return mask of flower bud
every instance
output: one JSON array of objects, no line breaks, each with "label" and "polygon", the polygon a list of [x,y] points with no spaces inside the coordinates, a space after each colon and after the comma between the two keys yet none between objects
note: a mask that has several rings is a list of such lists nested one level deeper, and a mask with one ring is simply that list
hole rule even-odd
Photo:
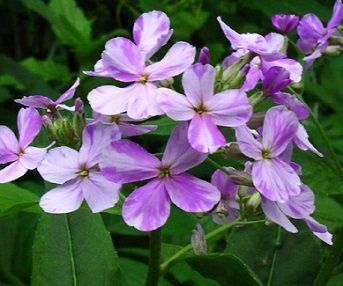
[{"label": "flower bud", "polygon": [[247,159],[247,157],[241,152],[237,143],[235,142],[230,142],[232,143],[228,143],[227,145],[220,149],[221,150],[223,155],[226,157],[238,159]]},{"label": "flower bud", "polygon": [[262,126],[264,121],[265,113],[266,112],[255,112],[247,123],[246,125],[251,129],[256,129]]},{"label": "flower bud", "polygon": [[332,56],[336,56],[340,54],[340,53],[343,49],[343,47],[338,45],[330,45],[323,51],[323,55]]},{"label": "flower bud", "polygon": [[208,48],[207,47],[203,47],[200,52],[198,60],[199,63],[203,64],[203,65],[211,63],[210,62],[210,52]]},{"label": "flower bud", "polygon": [[298,24],[299,21],[299,17],[295,15],[279,14],[275,14],[277,15],[273,15],[271,20],[274,27],[284,34],[287,34],[294,30]]},{"label": "flower bud", "polygon": [[250,197],[247,202],[246,205],[248,207],[254,209],[252,210],[256,210],[258,208],[261,203],[261,196],[258,192],[254,192]]},{"label": "flower bud", "polygon": [[191,245],[192,243],[194,253],[197,255],[203,254],[207,252],[207,245],[205,236],[204,231],[202,227],[198,222],[197,225],[197,229],[192,231],[191,241]]},{"label": "flower bud", "polygon": [[249,53],[239,59],[234,63],[224,70],[222,77],[222,80],[224,84],[224,88],[226,86],[231,88],[238,87],[242,84],[246,74],[243,70],[243,67],[249,62],[251,58],[251,54]]},{"label": "flower bud", "polygon": [[169,88],[172,86],[173,86],[174,82],[174,79],[172,78],[168,78],[164,80],[162,80],[158,82],[160,87],[164,87]]}]

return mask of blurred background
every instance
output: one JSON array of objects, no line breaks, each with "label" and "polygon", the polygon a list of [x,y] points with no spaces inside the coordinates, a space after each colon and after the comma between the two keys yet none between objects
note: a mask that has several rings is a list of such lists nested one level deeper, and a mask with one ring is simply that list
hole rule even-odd
[{"label": "blurred background", "polygon": [[[334,0],[314,0],[232,0],[228,1],[212,0],[124,0],[120,1],[106,0],[46,0],[0,0],[0,124],[16,129],[16,115],[20,106],[12,101],[23,96],[36,95],[48,96],[54,99],[71,85],[77,77],[81,77],[81,84],[75,96],[85,100],[89,91],[93,88],[107,83],[112,85],[114,80],[85,76],[81,71],[92,70],[102,51],[107,40],[116,36],[131,37],[131,32],[134,21],[141,13],[151,10],[162,10],[169,15],[174,32],[170,41],[155,57],[159,58],[176,41],[187,41],[196,46],[198,52],[203,45],[209,47],[211,54],[211,65],[219,64],[230,52],[230,47],[219,26],[216,17],[220,15],[224,21],[238,32],[255,32],[263,35],[275,30],[271,24],[271,16],[276,13],[295,14],[301,16],[308,13],[315,13],[325,24],[330,17]],[[341,162],[343,158],[343,55],[320,58],[306,74],[304,83],[305,89],[304,97],[324,128]],[[331,163],[329,159],[319,159],[313,154],[297,152],[295,161],[301,162],[304,172],[302,178],[316,194],[316,209],[315,218],[328,225],[330,231],[334,232],[343,226],[343,185],[328,167]],[[0,249],[7,248],[5,255],[0,255],[0,281],[11,266],[24,283],[15,282],[1,285],[28,285],[30,274],[31,257],[26,246],[32,244],[36,214],[26,214],[21,217],[5,217],[0,219]],[[123,267],[134,272],[128,279],[135,285],[140,285],[133,279],[145,271],[144,264],[146,260],[144,252],[130,250],[133,244],[138,248],[147,246],[147,238],[125,226],[122,221],[110,219],[105,217],[105,222],[121,255]],[[171,221],[182,221],[177,234],[170,221],[165,230],[165,238],[171,242],[183,244],[189,241],[190,230],[194,227],[196,219],[174,210]],[[180,268],[167,276],[170,285],[217,285],[205,282],[190,270],[186,272]],[[45,191],[40,181],[38,175],[31,173],[18,182],[20,186],[28,188],[38,195]],[[150,149],[161,149],[169,132],[160,131],[146,137],[142,143]],[[328,154],[325,145],[311,121],[307,120],[304,124],[314,145],[323,153]],[[322,258],[317,250],[309,249],[318,256],[307,259],[317,261],[311,270],[312,276],[306,276],[301,284],[279,284],[283,285],[309,285],[305,281],[312,281]],[[201,167],[194,172],[208,178],[208,167]],[[27,228],[26,241],[21,237],[24,224]],[[343,264],[339,264],[335,274],[340,275]],[[290,36],[294,42],[298,39],[295,31]],[[304,242],[303,236],[299,236],[297,243]],[[239,243],[240,239],[232,237],[233,241]],[[241,254],[249,260],[249,253]],[[297,57],[293,50],[290,56]],[[6,276],[7,281],[12,280]]]}]

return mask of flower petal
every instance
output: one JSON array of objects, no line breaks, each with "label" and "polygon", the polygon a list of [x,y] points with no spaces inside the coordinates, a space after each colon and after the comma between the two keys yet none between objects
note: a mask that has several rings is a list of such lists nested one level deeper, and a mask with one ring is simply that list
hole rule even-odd
[{"label": "flower petal", "polygon": [[[211,183],[220,191],[222,196],[224,200],[231,198],[229,197],[234,197],[237,192],[238,188],[238,185],[234,184],[231,180],[230,176],[229,176],[218,169],[213,174],[211,178]],[[235,169],[231,167],[225,167],[223,168],[229,171],[233,171]]]},{"label": "flower petal", "polygon": [[136,84],[128,103],[127,113],[129,117],[138,120],[146,119],[146,118],[157,115],[160,115],[164,113],[158,103],[157,98],[158,93],[157,88],[154,84],[148,82],[144,84],[137,83]]},{"label": "flower petal", "polygon": [[188,135],[188,139],[191,146],[196,150],[200,152],[207,153],[213,153],[219,148],[223,146],[227,143],[225,138],[223,135],[214,123],[210,115],[204,113],[200,115],[197,113],[191,121],[189,128]]},{"label": "flower petal", "polygon": [[271,107],[267,112],[264,120],[263,131],[262,144],[264,149],[270,150],[272,157],[275,157],[279,155],[283,152],[294,137],[298,128],[299,124],[294,112],[287,109],[283,106]]},{"label": "flower petal", "polygon": [[297,83],[301,81],[302,74],[303,72],[303,68],[301,64],[295,60],[287,58],[282,58],[284,59],[278,59],[271,61],[263,61],[263,68],[264,70],[268,70],[273,67],[280,67],[285,69],[289,74],[289,76],[290,80]]},{"label": "flower petal", "polygon": [[325,33],[326,31],[322,23],[318,17],[314,14],[310,13],[311,14],[306,14],[300,21],[297,27],[297,32],[301,39],[303,39],[308,40],[306,39],[318,41]]},{"label": "flower petal", "polygon": [[123,205],[122,212],[124,221],[129,225],[132,226],[141,231],[152,231],[164,225],[170,213],[170,200],[169,198],[163,182],[159,179],[155,179],[145,185],[136,189],[128,196]]},{"label": "flower petal", "polygon": [[300,188],[301,182],[298,176],[292,167],[286,163],[277,158],[271,159],[258,161],[253,163],[252,174],[253,182],[257,190],[265,197],[270,200],[275,201],[282,203],[286,202],[290,196],[294,196],[299,195],[301,190]]},{"label": "flower petal", "polygon": [[78,161],[80,166],[84,166],[85,167],[90,168],[99,163],[100,157],[103,151],[111,142],[113,137],[114,139],[119,132],[119,129],[117,125],[109,124],[105,124],[100,123],[96,124],[92,124],[85,127],[83,131],[82,140],[82,145],[79,152],[79,157]]},{"label": "flower petal", "polygon": [[151,81],[164,80],[175,76],[185,71],[194,62],[195,52],[195,47],[185,42],[178,42],[172,46],[162,60],[158,62],[152,64],[146,67],[144,73],[148,75],[148,80]]},{"label": "flower petal", "polygon": [[332,16],[328,22],[327,27],[327,29],[331,29],[335,28],[340,25],[341,22],[343,18],[343,7],[342,0],[336,0],[333,10]]},{"label": "flower petal", "polygon": [[27,169],[18,161],[16,161],[12,163],[11,164],[0,170],[0,183],[7,183],[15,180],[19,178],[24,175],[27,171]]},{"label": "flower petal", "polygon": [[22,149],[25,149],[34,139],[37,136],[41,129],[42,125],[42,121],[41,117],[36,109],[30,107],[28,108],[24,108],[20,109],[19,114],[18,112],[17,122],[19,134],[19,144]]},{"label": "flower petal", "polygon": [[204,104],[213,96],[214,92],[215,73],[215,68],[208,64],[204,65],[200,64],[196,64],[191,67],[183,74],[182,81],[183,87],[188,100],[194,107],[198,107]]},{"label": "flower petal", "polygon": [[106,43],[105,48],[101,56],[103,61],[102,63],[107,72],[111,74],[111,76],[117,80],[124,82],[130,82],[139,81],[143,73],[145,65],[144,64],[144,60],[139,51],[137,46],[134,43],[127,39],[122,37],[117,37],[110,40]]},{"label": "flower petal", "polygon": [[109,181],[102,176],[100,172],[90,172],[89,177],[84,179],[81,186],[83,195],[85,199],[93,213],[99,212],[112,207],[118,202],[119,198],[119,193],[121,185]]},{"label": "flower petal", "polygon": [[24,152],[24,154],[19,157],[19,160],[22,165],[26,168],[30,170],[36,169],[45,156],[47,152],[47,149],[45,148],[29,147],[27,147]]},{"label": "flower petal", "polygon": [[15,102],[23,105],[29,107],[37,108],[41,108],[48,109],[50,105],[51,106],[55,106],[56,105],[54,101],[47,97],[42,96],[38,95],[34,95],[32,96],[27,96],[29,97],[24,96],[24,97],[20,99],[16,99]]},{"label": "flower petal", "polygon": [[77,179],[74,179],[49,191],[41,197],[39,205],[45,212],[50,213],[54,213],[59,214],[72,212],[76,210],[80,207],[83,200],[83,197],[80,186],[81,180]]},{"label": "flower petal", "polygon": [[250,104],[246,94],[244,91],[232,89],[224,91],[215,95],[210,99],[206,102],[206,106],[210,111],[211,117],[213,121],[216,125],[230,127],[235,127],[240,126],[246,123],[250,118],[252,114],[252,107]]},{"label": "flower petal", "polygon": [[309,117],[309,111],[306,105],[305,105],[296,98],[295,95],[287,93],[280,92],[273,94],[272,99],[272,100],[277,103],[285,106],[289,109],[294,112],[299,120],[305,119]]},{"label": "flower petal", "polygon": [[167,191],[172,202],[178,207],[185,211],[190,212],[205,212],[209,211],[217,204],[220,199],[220,193],[216,187],[211,184],[207,182],[185,173],[176,175],[169,178],[165,179],[165,187]]},{"label": "flower petal", "polygon": [[315,235],[320,239],[326,243],[330,245],[332,245],[333,244],[332,239],[332,234],[329,232],[328,231],[326,226],[319,223],[311,217],[310,217],[305,220],[305,221],[308,227],[310,228],[314,235]]},{"label": "flower petal", "polygon": [[59,104],[68,100],[72,98],[74,95],[76,91],[76,89],[79,85],[80,84],[80,80],[81,79],[77,78],[73,85],[58,98],[55,102],[57,104]]},{"label": "flower petal", "polygon": [[185,121],[189,120],[193,118],[195,112],[192,105],[185,96],[177,92],[170,89],[164,88],[158,88],[158,95],[157,99],[159,104],[162,109],[168,116],[174,120],[181,121]]},{"label": "flower petal", "polygon": [[98,87],[90,91],[87,97],[92,108],[95,111],[102,114],[107,115],[119,114],[126,111],[128,107],[128,103],[130,98],[135,91],[136,85],[134,84],[124,88],[120,88],[115,86],[107,85]]},{"label": "flower petal", "polygon": [[174,30],[170,30],[170,21],[167,15],[160,11],[149,11],[151,12],[144,13],[139,16],[135,22],[133,28],[133,37],[136,44],[140,52],[146,61],[161,47],[166,44]]},{"label": "flower petal", "polygon": [[103,64],[103,60],[101,59],[99,60],[98,60],[94,67],[94,71],[83,71],[84,74],[91,76],[104,77],[111,78],[111,73],[105,68]]},{"label": "flower petal", "polygon": [[235,128],[235,133],[238,145],[241,152],[245,155],[256,160],[261,160],[262,158],[262,145],[259,141],[255,139],[252,133],[248,127],[244,125],[245,126],[240,126]]},{"label": "flower petal", "polygon": [[[1,125],[0,126],[0,149],[4,151],[6,151],[6,153],[10,153],[16,155],[19,153],[20,149],[19,143],[15,135],[12,130],[5,126]],[[1,157],[3,154],[0,155]]]},{"label": "flower petal", "polygon": [[321,157],[323,157],[323,154],[318,151],[312,144],[309,140],[309,135],[308,135],[306,130],[303,125],[299,123],[299,127],[298,128],[295,136],[293,139],[294,143],[296,144],[299,149],[304,150],[304,151],[309,150],[314,153]]},{"label": "flower petal", "polygon": [[122,135],[127,136],[137,136],[145,134],[150,132],[156,130],[158,126],[154,125],[137,125],[124,122],[122,122],[118,124],[119,128],[119,129]]},{"label": "flower petal", "polygon": [[62,184],[76,177],[77,177],[77,172],[79,171],[78,158],[79,155],[77,151],[68,147],[63,146],[51,149],[46,156],[37,169],[40,174],[43,178],[45,180],[53,183]]},{"label": "flower petal", "polygon": [[162,160],[162,166],[169,166],[171,174],[178,174],[183,172],[199,164],[205,160],[208,154],[200,153],[193,149],[189,144],[187,136],[189,125],[188,123],[184,122],[175,127],[171,134],[166,147]]},{"label": "flower petal", "polygon": [[270,200],[263,198],[261,203],[262,209],[268,219],[281,226],[288,231],[292,233],[294,233],[298,232],[297,228],[292,224],[286,216],[280,209],[277,202],[274,202]]},{"label": "flower petal", "polygon": [[104,150],[102,159],[100,163],[100,168],[104,176],[109,180],[116,183],[126,183],[145,180],[155,177],[159,175],[160,161],[154,156],[137,144],[127,139],[123,139],[118,141],[113,142]]}]

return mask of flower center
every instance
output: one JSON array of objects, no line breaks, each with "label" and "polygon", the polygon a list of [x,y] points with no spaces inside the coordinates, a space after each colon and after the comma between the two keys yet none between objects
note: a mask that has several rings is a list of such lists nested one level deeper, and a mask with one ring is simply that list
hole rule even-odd
[{"label": "flower center", "polygon": [[271,151],[267,149],[263,149],[262,152],[262,157],[265,159],[271,159]]},{"label": "flower center", "polygon": [[87,169],[81,169],[81,171],[80,169],[78,173],[77,171],[77,175],[81,177],[88,177],[89,173],[89,170]]},{"label": "flower center", "polygon": [[142,75],[139,80],[140,83],[145,84],[148,80],[148,75]]},{"label": "flower center", "polygon": [[198,107],[194,107],[193,110],[199,114],[201,114],[208,111],[204,105],[202,104],[201,103]]},{"label": "flower center", "polygon": [[119,115],[111,115],[110,117],[110,121],[113,123],[119,123],[121,118],[121,116]]},{"label": "flower center", "polygon": [[169,177],[170,175],[170,168],[168,167],[163,167],[160,169],[160,173],[159,177],[162,178]]}]

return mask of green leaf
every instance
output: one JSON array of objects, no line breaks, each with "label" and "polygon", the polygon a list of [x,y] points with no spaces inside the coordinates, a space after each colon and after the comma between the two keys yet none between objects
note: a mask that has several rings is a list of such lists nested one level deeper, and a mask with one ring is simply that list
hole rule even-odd
[{"label": "green leaf", "polygon": [[37,60],[34,58],[30,57],[22,61],[22,65],[27,68],[27,69],[33,73],[41,76],[45,81],[49,81],[56,80],[63,82],[67,82],[70,78],[71,76],[69,73],[68,69],[65,65],[59,64],[55,62],[52,60],[45,60],[41,61]]},{"label": "green leaf", "polygon": [[242,261],[237,257],[233,255],[229,254],[210,254],[206,255],[194,256],[185,260],[193,269],[197,271],[205,277],[210,278],[218,282],[222,286],[234,286],[241,285],[250,286],[257,285],[262,286],[262,284],[259,280],[255,273]]},{"label": "green leaf", "polygon": [[105,286],[119,285],[120,277],[118,258],[112,244],[111,237],[105,228],[102,220],[100,214],[92,214],[88,209],[82,208],[73,213],[60,215],[44,214],[38,224],[33,251],[33,264],[32,285],[35,286],[68,286],[101,285]]},{"label": "green leaf", "polygon": [[[256,273],[265,285],[272,274],[271,286],[295,285],[300,286],[310,286],[319,270],[321,258],[321,254],[318,242],[311,232],[302,224],[299,228],[299,233],[289,233],[281,229],[280,244],[276,245],[277,232],[278,228],[273,226],[255,225],[233,229],[228,237],[226,252],[236,255],[251,267]],[[273,271],[271,274],[272,263],[274,255],[276,256]]]},{"label": "green leaf", "polygon": [[157,125],[158,127],[155,131],[149,132],[150,135],[154,135],[169,136],[174,127],[179,123],[175,121],[166,116],[164,116],[160,118],[155,120],[149,120],[145,122],[145,124],[152,125]]},{"label": "green leaf", "polygon": [[335,200],[327,196],[317,194],[315,198],[316,199],[315,203],[316,207],[313,217],[314,217],[327,226],[330,230],[341,227],[343,224],[343,205],[339,203]]},{"label": "green leaf", "polygon": [[[30,208],[33,212],[40,212],[40,208],[38,207],[39,197],[27,190],[10,183],[6,184],[0,184],[0,216],[3,216],[21,211]],[[36,206],[36,208],[31,208],[30,207]]]}]

